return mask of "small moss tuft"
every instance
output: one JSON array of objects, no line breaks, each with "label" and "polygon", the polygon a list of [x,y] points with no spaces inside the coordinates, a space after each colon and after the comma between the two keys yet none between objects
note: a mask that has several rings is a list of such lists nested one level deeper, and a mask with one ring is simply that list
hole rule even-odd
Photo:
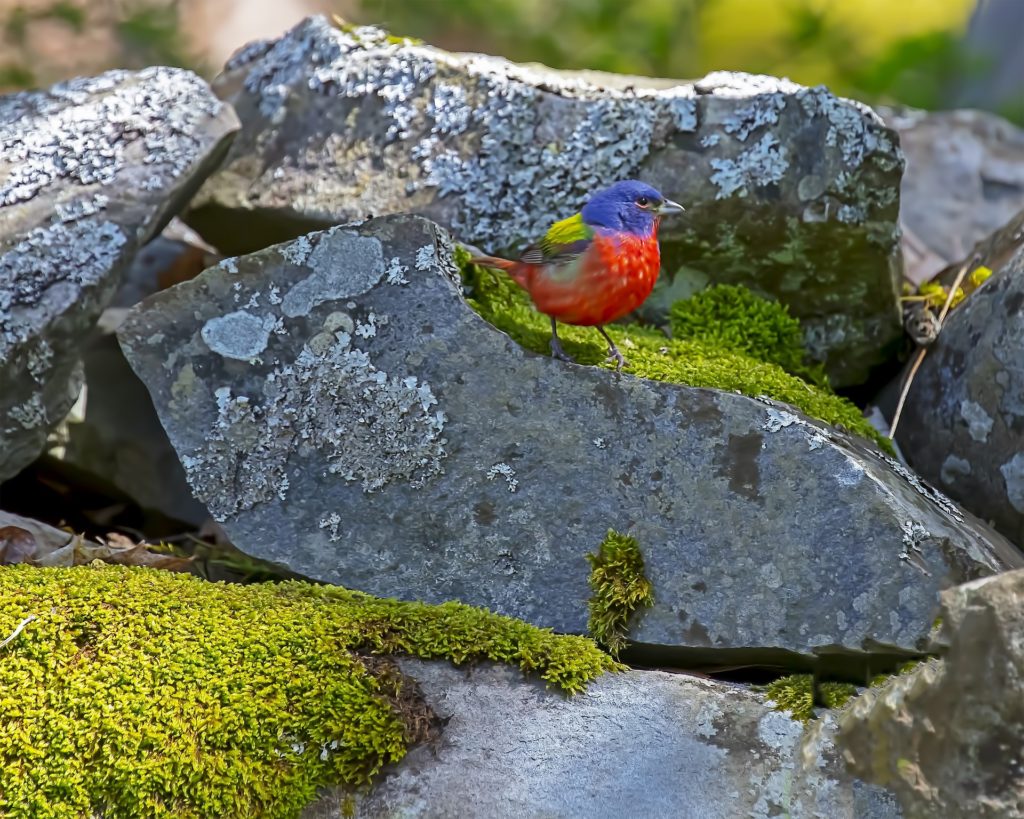
[{"label": "small moss tuft", "polygon": [[[654,380],[738,392],[753,397],[764,396],[793,405],[807,415],[874,441],[889,454],[893,453],[892,444],[865,420],[856,406],[823,387],[816,386],[786,372],[779,366],[707,341],[670,339],[658,330],[635,325],[624,326],[612,325],[606,328],[630,363],[628,371],[638,376]],[[525,348],[538,353],[549,354],[550,325],[548,319],[534,309],[525,292],[504,274],[468,264],[470,254],[460,247],[455,251],[470,306],[485,319]],[[593,328],[559,325],[559,335],[566,351],[582,364],[612,367],[606,360],[605,343]]]},{"label": "small moss tuft", "polygon": [[823,366],[807,363],[802,331],[798,320],[790,315],[786,306],[758,296],[746,287],[735,285],[716,285],[672,305],[670,317],[673,338],[702,342],[750,356],[761,361],[775,364],[787,372],[819,386],[828,385]]},{"label": "small moss tuft", "polygon": [[589,604],[588,630],[616,658],[626,643],[629,620],[637,609],[654,605],[653,586],[644,574],[644,562],[638,540],[610,529],[595,554],[588,554],[587,559],[593,569],[588,580],[593,592]]},{"label": "small moss tuft", "polygon": [[314,800],[319,786],[364,786],[387,764],[401,759],[417,734],[412,720],[427,704],[413,702],[394,666],[362,653],[401,653],[462,662],[477,659],[512,663],[571,693],[617,664],[586,637],[558,636],[522,622],[456,603],[435,606],[378,599],[345,589],[293,582],[244,586],[205,582],[189,575],[115,566],[52,569],[0,567],[0,634],[7,635],[29,614],[38,617],[0,652],[3,718],[0,722],[0,814],[6,817],[108,816],[199,817],[223,816],[292,817]]},{"label": "small moss tuft", "polygon": [[[767,699],[774,703],[777,710],[789,712],[793,719],[806,722],[814,718],[813,675],[809,674],[795,674],[777,679],[765,687]],[[835,709],[842,707],[849,699],[857,694],[857,687],[849,683],[825,682],[819,684],[818,689],[823,704],[828,708]]]}]

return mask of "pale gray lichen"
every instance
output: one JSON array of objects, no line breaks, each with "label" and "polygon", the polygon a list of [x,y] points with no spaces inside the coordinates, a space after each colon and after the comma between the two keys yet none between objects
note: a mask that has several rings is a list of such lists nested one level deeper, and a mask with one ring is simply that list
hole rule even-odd
[{"label": "pale gray lichen", "polygon": [[964,398],[960,403],[959,408],[961,416],[967,425],[969,434],[972,439],[980,443],[986,443],[994,423],[993,420],[986,411],[984,407],[978,403]]},{"label": "pale gray lichen", "polygon": [[893,471],[901,477],[919,494],[931,501],[957,522],[964,522],[963,514],[957,505],[944,494],[922,480],[914,473],[895,460],[879,450],[872,450],[872,454],[887,465]]},{"label": "pale gray lichen", "polygon": [[970,462],[951,453],[944,459],[940,469],[940,477],[943,483],[947,485],[955,483],[958,477],[969,476],[972,471]]},{"label": "pale gray lichen", "polygon": [[715,170],[711,177],[711,182],[717,186],[716,199],[721,199],[736,195],[744,198],[754,188],[777,184],[782,178],[789,165],[786,148],[780,144],[776,136],[767,132],[753,147],[740,153],[735,159],[711,159],[710,164]]},{"label": "pale gray lichen", "polygon": [[[110,184],[127,161],[127,152],[137,143],[159,186],[185,173],[200,152],[198,133],[204,120],[219,113],[222,106],[198,76],[185,70],[155,66],[139,72],[111,71],[96,77],[75,79],[52,87],[48,92],[26,92],[6,98],[0,106],[0,151],[10,171],[0,183],[0,208],[30,199],[60,180],[85,186]],[[87,201],[79,206],[88,209]]]},{"label": "pale gray lichen", "polygon": [[[282,255],[293,264],[308,266],[314,270],[310,275],[293,285],[283,297],[281,307],[283,314],[291,318],[307,314],[316,306],[327,301],[349,298],[365,293],[378,283],[385,274],[382,245],[378,239],[333,228],[321,233],[303,237],[288,245],[282,250]],[[341,240],[334,234],[340,234],[345,238]]]},{"label": "pale gray lichen", "polygon": [[293,451],[319,451],[327,462],[327,472],[349,482],[358,482],[367,493],[377,491],[393,481],[403,480],[418,488],[442,472],[442,462],[446,456],[442,434],[446,419],[429,384],[413,376],[390,375],[375,368],[366,352],[351,347],[349,335],[337,330],[337,337],[328,337],[323,345],[308,343],[291,365],[277,367],[267,377],[259,395],[236,395],[228,386],[216,389],[217,418],[195,450],[181,457],[191,484],[216,520],[226,520],[237,512],[282,497],[288,459]]},{"label": "pale gray lichen", "polygon": [[490,467],[486,473],[486,477],[489,481],[494,479],[500,475],[505,478],[509,493],[516,493],[519,483],[515,476],[516,474],[514,469],[506,463],[497,463]]},{"label": "pale gray lichen", "polygon": [[201,337],[210,350],[226,358],[247,361],[252,360],[266,349],[270,336],[278,321],[274,315],[256,316],[243,310],[208,320],[201,329]]},{"label": "pale gray lichen", "polygon": [[1011,505],[1017,512],[1024,513],[1024,452],[1019,452],[999,467],[1004,480],[1007,498]]}]

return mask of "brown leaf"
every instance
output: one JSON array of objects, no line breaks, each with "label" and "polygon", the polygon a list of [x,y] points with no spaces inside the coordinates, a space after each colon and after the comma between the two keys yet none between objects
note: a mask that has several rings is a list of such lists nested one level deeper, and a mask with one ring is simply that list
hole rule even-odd
[{"label": "brown leaf", "polygon": [[0,527],[0,565],[9,565],[30,562],[35,556],[38,550],[36,539],[32,532],[24,528],[12,525]]},{"label": "brown leaf", "polygon": [[95,544],[76,534],[68,545],[51,553],[38,561],[39,566],[66,566],[87,565],[96,560],[113,564],[132,566],[142,566],[172,571],[188,571],[192,562],[192,558],[159,553],[151,550],[150,544],[136,543],[121,533],[110,533],[106,539]]}]

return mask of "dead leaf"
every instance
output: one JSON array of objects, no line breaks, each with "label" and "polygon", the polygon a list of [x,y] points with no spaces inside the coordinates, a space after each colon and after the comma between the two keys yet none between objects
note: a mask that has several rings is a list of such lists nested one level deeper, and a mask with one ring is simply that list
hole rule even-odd
[{"label": "dead leaf", "polygon": [[27,529],[12,525],[0,527],[0,565],[10,565],[30,562],[35,556],[38,550],[38,546],[34,534]]},{"label": "dead leaf", "polygon": [[110,533],[106,539],[100,539],[97,544],[87,540],[80,535],[73,536],[70,543],[38,560],[37,565],[66,567],[70,566],[87,565],[97,560],[111,564],[148,567],[171,571],[188,571],[192,562],[192,557],[180,557],[155,551],[151,545],[143,542],[136,543],[121,533]]}]

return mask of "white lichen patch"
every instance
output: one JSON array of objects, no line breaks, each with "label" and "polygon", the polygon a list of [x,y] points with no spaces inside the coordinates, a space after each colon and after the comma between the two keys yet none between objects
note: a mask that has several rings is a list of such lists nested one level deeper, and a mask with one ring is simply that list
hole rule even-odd
[{"label": "white lichen patch", "polygon": [[319,529],[329,529],[329,534],[328,539],[332,542],[337,542],[340,540],[339,531],[339,527],[341,523],[341,516],[336,512],[332,512],[318,522]]},{"label": "white lichen patch", "polygon": [[792,413],[772,407],[767,407],[766,412],[767,419],[762,425],[763,430],[770,433],[774,433],[779,431],[794,424],[802,425],[801,419]]},{"label": "white lichen patch", "polygon": [[224,357],[244,361],[251,361],[266,350],[271,332],[275,330],[278,319],[271,314],[257,316],[243,310],[209,319],[200,330],[201,336],[210,350]]},{"label": "white lichen patch", "polygon": [[267,375],[260,394],[239,395],[227,387],[216,389],[217,417],[194,450],[181,458],[192,486],[217,520],[226,520],[239,511],[287,495],[286,467],[291,457],[323,459],[325,474],[360,485],[365,492],[375,492],[394,482],[404,482],[417,489],[442,472],[446,441],[441,437],[446,419],[430,386],[413,376],[384,373],[375,367],[366,353],[323,333],[328,343],[305,346],[292,364],[279,366]]},{"label": "white lichen patch", "polygon": [[1024,452],[1018,452],[1000,466],[1000,471],[1003,477],[1006,489],[1006,495],[1011,505],[1017,512],[1024,513]]},{"label": "white lichen patch", "polygon": [[515,476],[516,474],[514,469],[506,463],[497,463],[490,467],[486,473],[487,480],[493,480],[499,476],[504,477],[509,492],[513,493],[517,490],[519,483]]},{"label": "white lichen patch", "polygon": [[21,326],[10,312],[14,307],[35,308],[50,290],[59,286],[65,288],[63,299],[73,303],[77,291],[99,285],[121,259],[127,240],[123,229],[111,222],[82,221],[78,222],[58,222],[33,229],[20,241],[0,256],[0,355],[6,355],[11,346],[25,340],[30,330],[29,326]]},{"label": "white lichen patch", "polygon": [[286,246],[282,252],[286,259],[297,265],[306,265],[314,270],[310,275],[294,284],[282,298],[281,309],[285,316],[292,318],[308,314],[314,307],[325,302],[351,298],[365,293],[378,284],[385,273],[382,245],[378,239],[342,231],[335,228],[318,234],[312,234]]},{"label": "white lichen patch", "polygon": [[929,500],[957,522],[964,522],[963,514],[957,505],[945,495],[922,481],[918,476],[884,453],[873,449],[874,456],[885,463],[893,471],[905,480],[916,492]]},{"label": "white lichen patch", "polygon": [[419,248],[416,253],[415,260],[415,268],[419,271],[427,271],[431,269],[435,263],[436,255],[434,246],[431,244]]},{"label": "white lichen patch", "polygon": [[734,159],[712,159],[710,163],[714,171],[711,176],[711,181],[718,189],[715,199],[723,199],[734,195],[745,197],[755,188],[776,184],[781,180],[789,166],[786,149],[774,134],[765,133],[753,147],[743,151]]},{"label": "white lichen patch", "polygon": [[981,404],[964,398],[960,403],[959,409],[961,417],[967,425],[969,434],[972,439],[980,443],[986,443],[993,426],[993,420]]},{"label": "white lichen patch", "polygon": [[0,208],[29,200],[56,184],[109,185],[128,163],[127,153],[137,145],[158,188],[185,174],[201,153],[199,134],[205,121],[219,113],[223,106],[211,93],[201,79],[189,71],[158,66],[138,72],[110,71],[97,77],[74,79],[45,91],[10,96],[0,103],[0,153],[9,171],[0,182]]},{"label": "white lichen patch", "polygon": [[409,283],[409,280],[405,277],[405,273],[408,272],[408,266],[402,264],[400,258],[396,257],[389,261],[386,271],[386,282],[391,285],[404,285]]}]

